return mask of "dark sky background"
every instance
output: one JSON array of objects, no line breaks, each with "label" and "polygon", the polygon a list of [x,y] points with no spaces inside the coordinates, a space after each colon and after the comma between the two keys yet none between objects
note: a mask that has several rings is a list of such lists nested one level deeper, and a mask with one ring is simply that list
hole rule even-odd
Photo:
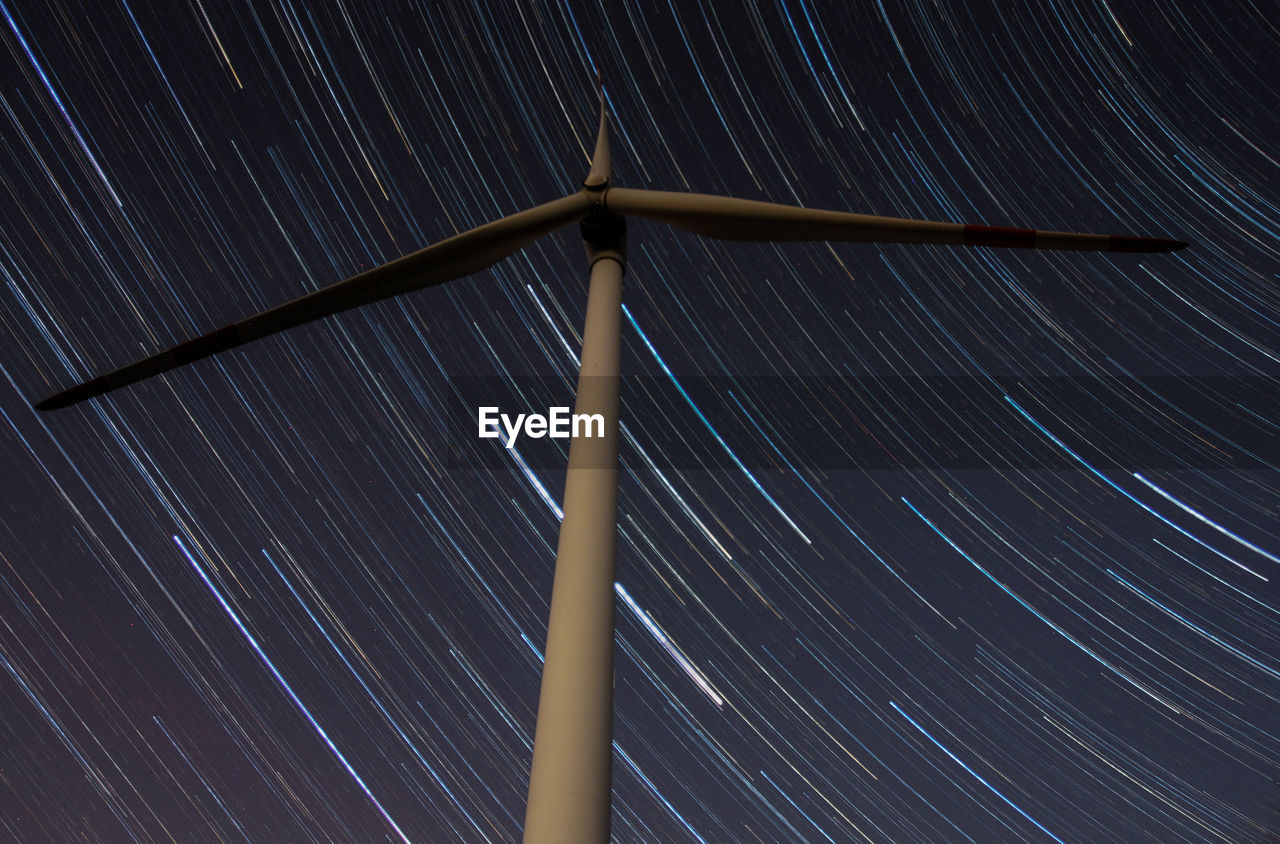
[{"label": "dark sky background", "polygon": [[475,415],[457,376],[551,375],[531,407],[570,403],[586,290],[582,242],[572,226],[474,277],[311,325],[71,409],[37,415],[29,404],[65,386],[471,227],[574,191],[587,172],[599,68],[613,113],[616,183],[958,222],[1179,237],[1193,248],[1157,256],[863,244],[779,246],[712,242],[632,220],[623,332],[625,386],[620,528],[613,837],[619,841],[1260,841],[1280,818],[1280,530],[1277,425],[1280,108],[1277,17],[1259,4],[814,2],[553,4],[0,2],[0,322],[0,839],[8,841],[505,841],[519,835],[564,474],[555,458],[461,435]]}]

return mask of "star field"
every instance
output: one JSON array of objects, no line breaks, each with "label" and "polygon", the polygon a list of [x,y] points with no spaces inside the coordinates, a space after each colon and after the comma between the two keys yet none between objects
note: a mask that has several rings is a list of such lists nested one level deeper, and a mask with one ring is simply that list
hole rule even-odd
[{"label": "star field", "polygon": [[477,391],[522,397],[533,410],[572,402],[588,277],[580,235],[572,225],[471,277],[332,317],[62,411],[38,414],[30,405],[68,386],[481,224],[576,191],[590,166],[600,72],[612,118],[614,183],[949,222],[1179,238],[1193,247],[1173,254],[1103,254],[912,245],[724,243],[631,218],[624,294],[613,827],[617,842],[1266,841],[1280,832],[1280,474],[1275,379],[1280,369],[1280,120],[1275,91],[1280,20],[1260,5],[1187,3],[655,2],[508,4],[419,2],[0,2],[0,722],[0,841],[510,841],[520,836],[563,486],[561,446],[472,437]]}]

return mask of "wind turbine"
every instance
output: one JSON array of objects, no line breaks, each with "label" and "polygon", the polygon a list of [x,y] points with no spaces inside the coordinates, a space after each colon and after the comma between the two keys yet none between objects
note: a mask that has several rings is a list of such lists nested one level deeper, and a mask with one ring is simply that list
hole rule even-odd
[{"label": "wind turbine", "polygon": [[444,283],[480,271],[563,226],[578,221],[591,268],[575,413],[603,415],[603,436],[571,438],[523,837],[530,844],[598,844],[609,839],[612,748],[614,593],[616,540],[621,291],[625,262],[626,216],[647,218],[709,238],[746,241],[861,241],[1114,252],[1169,252],[1189,245],[1172,239],[1059,232],[903,219],[805,208],[720,196],[623,188],[612,185],[607,109],[601,88],[599,129],[589,172],[580,191],[478,227],[55,394],[34,406],[41,411],[63,408],[264,337],[373,302]]}]

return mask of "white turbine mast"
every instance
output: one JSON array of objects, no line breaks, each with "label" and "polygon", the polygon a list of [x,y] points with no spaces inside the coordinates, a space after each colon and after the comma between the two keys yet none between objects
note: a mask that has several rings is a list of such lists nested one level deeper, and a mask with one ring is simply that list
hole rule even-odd
[{"label": "white turbine mast", "polygon": [[903,219],[806,208],[720,196],[615,187],[612,182],[607,110],[601,87],[598,135],[589,173],[580,191],[486,224],[57,393],[34,406],[42,411],[64,408],[204,358],[301,325],[383,299],[439,285],[485,269],[541,237],[574,222],[579,222],[589,262],[590,278],[575,414],[601,414],[605,421],[603,436],[571,438],[523,836],[526,844],[600,844],[609,840],[611,803],[615,556],[616,550],[621,297],[628,216],[646,218],[710,238],[743,241],[823,241],[882,242],[1114,252],[1169,252],[1189,245],[1172,239],[1061,232]]}]

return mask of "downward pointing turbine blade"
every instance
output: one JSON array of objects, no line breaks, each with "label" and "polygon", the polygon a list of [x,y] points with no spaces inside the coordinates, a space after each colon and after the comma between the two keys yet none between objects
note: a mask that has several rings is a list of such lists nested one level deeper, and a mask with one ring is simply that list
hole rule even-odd
[{"label": "downward pointing turbine blade", "polygon": [[1189,244],[1170,239],[1046,231],[1030,229],[993,227],[876,216],[806,208],[719,196],[620,188],[609,188],[604,201],[609,212],[648,218],[710,238],[740,241],[858,241],[1120,252],[1166,252],[1183,248]]},{"label": "downward pointing turbine blade", "polygon": [[41,411],[65,407],[232,348],[326,317],[389,297],[438,285],[484,269],[547,233],[584,217],[590,204],[584,193],[577,193],[472,229],[264,312],[199,337],[56,394],[35,405]]}]

